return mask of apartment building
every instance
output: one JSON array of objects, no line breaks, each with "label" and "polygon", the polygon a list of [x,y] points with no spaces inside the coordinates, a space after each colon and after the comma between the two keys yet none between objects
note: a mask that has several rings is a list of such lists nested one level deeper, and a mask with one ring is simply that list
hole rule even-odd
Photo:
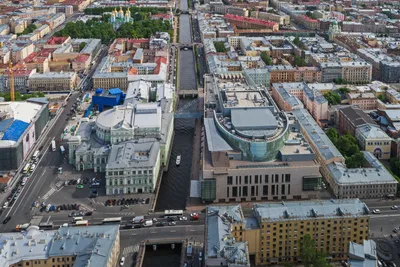
[{"label": "apartment building", "polygon": [[340,132],[344,134],[346,133],[350,133],[351,135],[355,136],[357,127],[367,124],[369,124],[374,125],[375,123],[371,117],[370,117],[363,111],[358,107],[356,106],[348,106],[340,109],[338,113],[338,127]]},{"label": "apartment building", "polygon": [[369,92],[366,92],[362,93],[347,93],[346,96],[349,101],[349,104],[354,106],[358,106],[361,110],[372,110],[376,109],[377,100],[376,96],[373,93]]},{"label": "apartment building", "polygon": [[320,172],[330,186],[334,194],[338,198],[377,198],[386,196],[391,197],[395,196],[397,192],[397,181],[386,169],[373,154],[367,151],[362,151],[368,166],[363,166],[359,168],[347,168],[345,164],[345,159],[307,111],[304,109],[297,109],[292,111],[300,125],[300,130],[307,142],[315,152],[316,158],[321,165]]},{"label": "apartment building", "polygon": [[305,15],[298,15],[294,17],[295,22],[296,22],[302,25],[308,29],[311,30],[319,30],[319,21],[315,19],[313,19]]},{"label": "apartment building", "polygon": [[[280,265],[286,263],[301,264],[300,248],[302,238],[306,235],[310,235],[315,241],[316,249],[331,256],[333,261],[347,259],[350,241],[361,245],[368,237],[369,225],[369,210],[365,203],[357,199],[346,199],[344,200],[327,200],[294,202],[264,203],[253,205],[253,215],[249,217],[244,216],[240,205],[218,206],[208,206],[206,210],[205,237],[205,266],[249,266],[249,258],[253,257],[257,266]],[[233,256],[227,251],[239,251]]]},{"label": "apartment building", "polygon": [[269,69],[270,73],[270,83],[276,83],[291,82],[295,82],[295,77],[296,69],[290,65],[275,65],[271,66],[266,67]]},{"label": "apartment building", "polygon": [[289,26],[290,24],[290,16],[283,13],[281,14],[276,14],[267,12],[257,11],[251,11],[250,16],[255,18],[258,19],[262,19],[271,21],[276,22],[281,26]]},{"label": "apartment building", "polygon": [[108,225],[106,226],[72,227],[62,227],[57,230],[44,231],[35,226],[28,227],[27,231],[20,233],[2,233],[0,238],[1,242],[4,246],[0,252],[1,258],[1,265],[13,267],[26,266],[40,266],[44,267],[61,266],[92,266],[95,262],[96,266],[115,267],[118,263],[120,252],[120,240],[119,225]]},{"label": "apartment building", "polygon": [[296,67],[295,70],[295,76],[294,78],[295,82],[303,82],[312,83],[321,82],[322,80],[322,73],[320,68],[318,67]]},{"label": "apartment building", "polygon": [[74,90],[77,84],[78,80],[76,73],[72,72],[63,72],[59,73],[55,72],[48,72],[46,73],[35,73],[29,77],[29,86],[32,92],[33,91],[68,91]]}]

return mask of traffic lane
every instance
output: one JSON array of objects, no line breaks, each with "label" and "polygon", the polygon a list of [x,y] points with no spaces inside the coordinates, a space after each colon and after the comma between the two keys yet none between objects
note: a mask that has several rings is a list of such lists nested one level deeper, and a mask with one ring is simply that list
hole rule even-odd
[{"label": "traffic lane", "polygon": [[121,242],[124,240],[130,239],[135,240],[139,242],[143,240],[160,239],[167,239],[174,238],[178,240],[189,238],[193,236],[204,236],[204,225],[190,226],[192,225],[180,225],[182,226],[177,225],[177,226],[152,227],[148,228],[132,229],[120,229],[120,238]]},{"label": "traffic lane", "polygon": [[381,214],[371,215],[370,218],[370,223],[369,227],[370,233],[374,236],[380,236],[387,235],[392,233],[394,228],[399,227],[400,227],[400,214],[392,213],[394,214]]}]

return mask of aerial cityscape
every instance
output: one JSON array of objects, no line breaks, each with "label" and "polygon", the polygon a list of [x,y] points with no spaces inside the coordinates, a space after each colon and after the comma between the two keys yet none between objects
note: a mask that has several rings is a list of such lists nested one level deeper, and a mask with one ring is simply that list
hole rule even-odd
[{"label": "aerial cityscape", "polygon": [[252,266],[313,267],[395,267],[400,265],[400,0],[38,0],[0,0],[0,267],[117,267],[248,267]]}]

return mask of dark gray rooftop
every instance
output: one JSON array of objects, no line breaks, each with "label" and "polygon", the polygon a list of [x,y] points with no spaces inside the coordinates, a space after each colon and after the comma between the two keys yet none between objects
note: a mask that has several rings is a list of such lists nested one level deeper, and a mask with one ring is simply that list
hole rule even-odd
[{"label": "dark gray rooftop", "polygon": [[223,139],[216,128],[213,118],[205,118],[204,120],[204,124],[206,133],[207,143],[209,151],[213,152],[222,151],[229,151],[233,150],[231,146]]},{"label": "dark gray rooftop", "polygon": [[236,130],[250,130],[277,129],[277,120],[269,109],[265,108],[259,109],[241,108],[243,109],[232,109],[231,114],[231,118],[232,124]]}]

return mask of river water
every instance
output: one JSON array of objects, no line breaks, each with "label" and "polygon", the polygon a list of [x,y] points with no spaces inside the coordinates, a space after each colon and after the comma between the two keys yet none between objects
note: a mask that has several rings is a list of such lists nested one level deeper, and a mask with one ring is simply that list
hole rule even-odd
[{"label": "river water", "polygon": [[[163,174],[162,180],[155,210],[160,211],[168,209],[184,209],[186,205],[186,200],[189,194],[192,159],[192,152],[194,133],[195,119],[175,119],[174,129],[175,133],[174,142],[172,148],[168,171]],[[196,78],[194,58],[192,50],[185,50],[181,49],[179,56],[179,72],[178,76],[179,82],[179,90],[193,89],[197,88],[197,82]],[[180,15],[179,36],[180,43],[188,44],[192,43],[192,39],[190,21],[190,16],[186,14]],[[178,109],[183,106],[192,101],[192,99],[180,99]],[[187,1],[183,0],[180,5],[182,11],[187,10]],[[196,109],[197,102],[193,105],[188,107],[184,112],[189,112]],[[182,159],[180,166],[176,166],[176,157],[180,154]]]}]

